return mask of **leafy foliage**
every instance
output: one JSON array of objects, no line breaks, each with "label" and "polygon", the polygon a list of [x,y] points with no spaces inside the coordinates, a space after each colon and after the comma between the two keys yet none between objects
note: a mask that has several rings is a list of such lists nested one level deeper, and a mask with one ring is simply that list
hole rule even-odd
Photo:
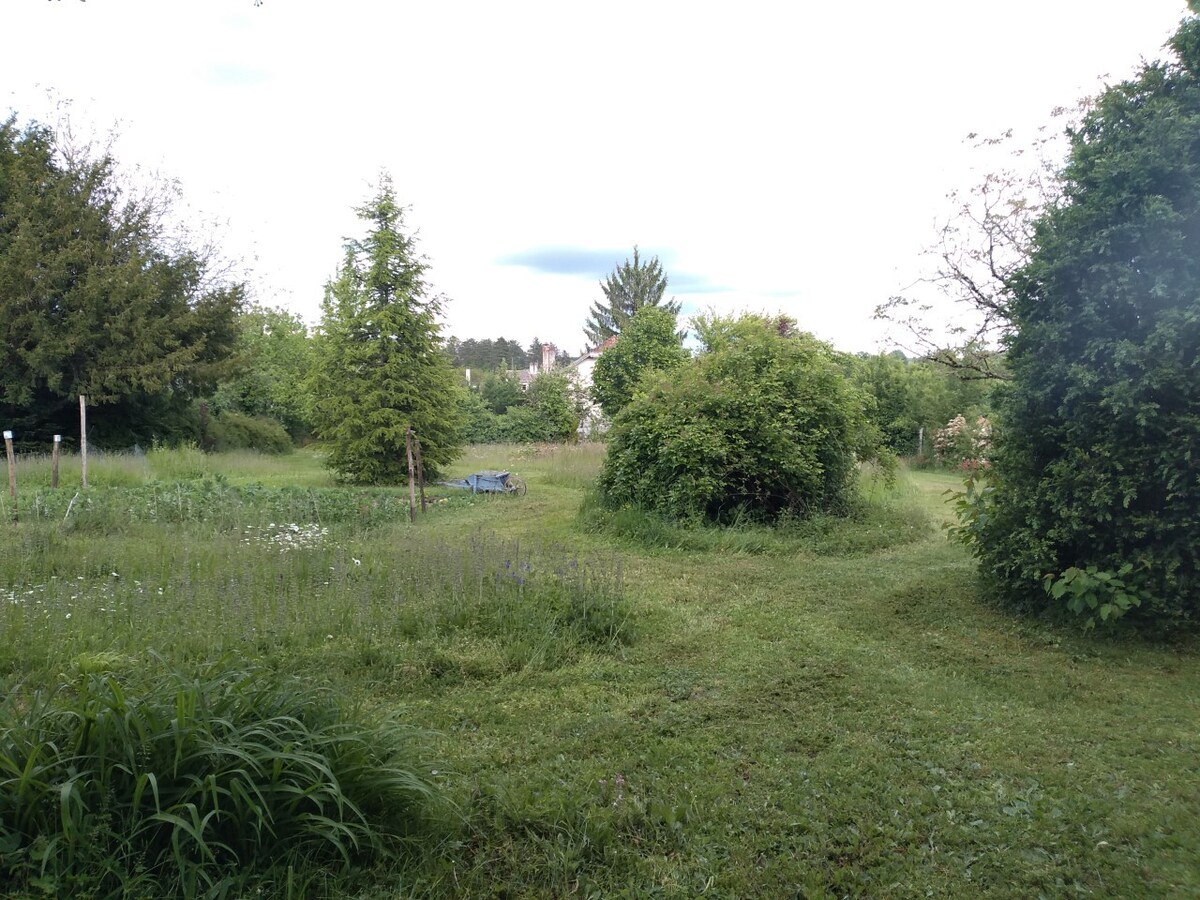
[{"label": "leafy foliage", "polygon": [[[576,438],[584,408],[583,400],[567,375],[551,372],[541,372],[531,381],[527,390],[522,392],[512,377],[505,375],[489,376],[480,391],[467,391],[460,397],[459,406],[465,421],[463,436],[469,443],[558,443],[571,441]],[[510,385],[514,392],[511,396],[506,392]]]},{"label": "leafy foliage", "polygon": [[507,371],[492,373],[485,377],[479,391],[479,395],[489,410],[498,415],[502,415],[511,407],[517,406],[524,402],[525,398],[519,381],[516,375]]},{"label": "leafy foliage", "polygon": [[314,342],[314,368],[308,383],[312,397],[312,418],[317,435],[328,444],[327,465],[351,483],[395,482],[406,477],[405,434],[411,425],[421,441],[426,477],[433,477],[460,449],[458,379],[439,341],[441,299],[430,295],[424,276],[426,265],[416,252],[415,239],[404,233],[403,209],[397,204],[390,178],[383,176],[377,194],[356,212],[369,225],[366,237],[347,242],[345,261],[337,278],[327,285],[321,325]]},{"label": "leafy foliage", "polygon": [[983,379],[965,380],[943,366],[923,360],[908,360],[899,352],[853,358],[850,376],[874,401],[868,408],[868,417],[879,430],[884,444],[892,452],[906,456],[932,456],[935,431],[957,415],[966,415],[973,419],[990,410],[990,393],[995,382]]},{"label": "leafy foliage", "polygon": [[113,660],[93,656],[76,682],[51,693],[11,694],[0,707],[0,836],[5,882],[58,895],[222,896],[286,879],[289,869],[304,876],[323,867],[347,867],[392,854],[400,842],[419,832],[434,791],[415,771],[406,731],[392,722],[361,726],[347,717],[334,697],[296,680],[257,669],[192,673],[167,670],[133,680],[104,671]]},{"label": "leafy foliage", "polygon": [[[1008,354],[1015,384],[1002,394],[1000,440],[992,459],[998,476],[987,519],[980,526],[977,548],[984,572],[1002,601],[1024,608],[1054,607],[1078,596],[1075,587],[1106,572],[1123,580],[1123,593],[1139,601],[1112,610],[1156,629],[1194,628],[1200,608],[1200,483],[1196,455],[1200,440],[1200,236],[1200,38],[1200,18],[1185,21],[1172,40],[1176,62],[1145,65],[1135,79],[1104,90],[1071,138],[1071,156],[1062,176],[1063,199],[1038,220],[1032,255],[1017,279],[1009,311],[1016,329]],[[1070,607],[1086,613],[1096,604]],[[1049,575],[1052,590],[1041,590]]]},{"label": "leafy foliage", "polygon": [[109,408],[90,422],[93,441],[110,445],[168,437],[193,396],[216,383],[236,340],[236,314],[242,301],[242,285],[216,283],[205,253],[168,240],[163,222],[169,209],[163,199],[133,197],[119,185],[114,158],[64,152],[50,129],[35,124],[21,129],[13,116],[0,123],[0,332],[6,336],[0,351],[0,417],[26,440],[48,441],[52,434],[77,431],[77,396]]},{"label": "leafy foliage", "polygon": [[668,307],[646,306],[636,311],[615,345],[605,350],[597,360],[592,377],[592,394],[607,416],[613,416],[629,403],[639,382],[648,372],[657,371],[666,372],[676,369],[688,359],[688,353],[681,345],[680,337],[676,331],[676,316]]},{"label": "leafy foliage", "polygon": [[307,326],[298,316],[280,309],[256,306],[243,311],[238,320],[239,333],[235,350],[235,359],[238,369],[234,376],[223,381],[212,398],[211,405],[216,413],[233,412],[247,416],[271,419],[280,423],[294,439],[306,436],[311,429],[306,410],[308,406],[303,390],[303,383],[312,368],[312,347]]},{"label": "leafy foliage", "polygon": [[676,519],[727,522],[742,519],[771,522],[786,516],[804,517],[815,512],[846,512],[854,496],[857,459],[877,453],[877,441],[864,416],[865,398],[846,381],[834,351],[808,334],[795,332],[789,320],[749,316],[736,320],[715,318],[693,322],[707,349],[697,359],[666,376],[647,382],[644,390],[615,419],[608,452],[598,483],[604,503],[615,508],[629,503]]},{"label": "leafy foliage", "polygon": [[628,259],[616,268],[600,284],[604,299],[593,304],[584,327],[585,334],[592,345],[596,347],[609,338],[621,333],[638,309],[644,306],[660,306],[677,315],[681,307],[677,301],[662,302],[668,280],[657,257],[643,263],[635,244],[632,262]]}]

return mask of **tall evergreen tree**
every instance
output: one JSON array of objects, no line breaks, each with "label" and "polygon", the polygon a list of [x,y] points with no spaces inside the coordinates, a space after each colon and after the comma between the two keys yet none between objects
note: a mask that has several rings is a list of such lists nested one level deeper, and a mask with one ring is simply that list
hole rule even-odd
[{"label": "tall evergreen tree", "polygon": [[614,269],[600,285],[605,299],[594,302],[583,330],[590,344],[597,346],[609,338],[621,333],[637,310],[644,306],[661,306],[677,316],[682,305],[677,301],[662,303],[668,280],[657,257],[643,262],[635,244],[632,262],[628,259]]},{"label": "tall evergreen tree", "polygon": [[109,408],[91,420],[91,437],[101,443],[122,444],[172,436],[190,399],[221,375],[237,337],[236,317],[242,301],[242,286],[211,284],[207,259],[200,253],[168,244],[160,224],[166,210],[152,201],[133,199],[120,189],[113,158],[63,153],[50,129],[35,124],[21,129],[12,117],[0,123],[0,335],[0,420],[26,440],[47,441],[52,433],[74,434],[78,395]]},{"label": "tall evergreen tree", "polygon": [[440,341],[441,298],[431,295],[425,276],[427,264],[417,253],[414,238],[404,233],[404,209],[397,204],[391,179],[383,175],[376,195],[355,211],[368,225],[365,238],[347,241],[345,259],[337,277],[326,286],[322,320],[314,341],[315,365],[309,380],[315,432],[328,446],[327,465],[347,481],[360,484],[398,481],[406,477],[405,434],[411,425],[421,442],[426,475],[432,477],[460,451],[460,413],[458,377]]}]

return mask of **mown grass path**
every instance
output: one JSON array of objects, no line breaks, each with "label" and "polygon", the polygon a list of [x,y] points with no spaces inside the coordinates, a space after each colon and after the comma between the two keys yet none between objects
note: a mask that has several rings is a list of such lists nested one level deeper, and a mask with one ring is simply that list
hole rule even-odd
[{"label": "mown grass path", "polygon": [[[467,848],[441,887],[459,892],[651,896],[1048,896],[1200,896],[1200,768],[1198,746],[1200,667],[1194,652],[1107,641],[1012,618],[977,603],[969,557],[933,528],[922,541],[862,556],[706,554],[621,548],[640,638],[622,657],[594,657],[552,672],[522,673],[486,684],[467,681],[406,699],[419,723],[441,732],[437,747],[461,784],[501,794],[507,815],[481,848]],[[527,505],[486,507],[491,526],[532,539],[549,534],[590,546],[604,538],[573,532],[575,493],[540,483],[534,473]],[[944,519],[943,491],[956,483],[948,476],[914,474],[914,501]],[[590,820],[611,821],[613,803],[638,806],[611,834],[589,832]],[[612,786],[619,774],[625,796],[615,799]]]}]

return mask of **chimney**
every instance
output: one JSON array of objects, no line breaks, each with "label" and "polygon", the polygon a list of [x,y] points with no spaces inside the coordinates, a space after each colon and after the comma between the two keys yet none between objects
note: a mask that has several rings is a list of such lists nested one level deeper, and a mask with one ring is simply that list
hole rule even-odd
[{"label": "chimney", "polygon": [[555,353],[556,349],[554,344],[549,343],[542,344],[542,370],[548,372],[552,370],[555,360]]}]

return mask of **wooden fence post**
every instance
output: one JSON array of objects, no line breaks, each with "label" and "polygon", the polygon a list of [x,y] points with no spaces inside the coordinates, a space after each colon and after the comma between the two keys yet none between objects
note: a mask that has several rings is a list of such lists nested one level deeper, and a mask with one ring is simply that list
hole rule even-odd
[{"label": "wooden fence post", "polygon": [[60,433],[53,436],[52,454],[51,463],[52,463],[51,482],[52,489],[57,489],[59,482],[59,458],[61,439]]},{"label": "wooden fence post", "polygon": [[85,490],[88,486],[87,473],[87,437],[86,414],[86,398],[83,394],[79,396],[80,414],[80,446],[81,468],[81,480],[82,486]]},{"label": "wooden fence post", "polygon": [[410,505],[410,523],[415,523],[415,511],[416,507],[415,486],[414,458],[413,449],[413,432],[410,426],[406,432],[406,446],[408,470],[408,481]]},{"label": "wooden fence post", "polygon": [[416,471],[420,496],[420,508],[422,513],[426,511],[427,507],[425,492],[425,487],[423,465],[420,440],[414,433],[413,437]]},{"label": "wooden fence post", "polygon": [[17,493],[16,482],[15,459],[13,444],[13,432],[6,429],[3,433],[7,459],[9,487],[13,505],[12,516],[13,524],[18,521]]}]

